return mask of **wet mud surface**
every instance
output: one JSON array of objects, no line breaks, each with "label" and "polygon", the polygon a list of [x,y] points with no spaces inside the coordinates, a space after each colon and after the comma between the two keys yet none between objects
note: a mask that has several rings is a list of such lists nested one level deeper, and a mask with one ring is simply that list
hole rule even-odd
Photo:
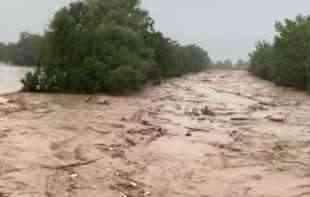
[{"label": "wet mud surface", "polygon": [[276,87],[269,83],[253,77],[245,72],[212,71],[195,75],[191,75],[167,81],[160,86],[148,88],[138,95],[123,97],[99,96],[27,94],[19,93],[0,98],[0,197],[142,197],[147,196],[164,197],[310,197],[310,95],[290,89]]}]

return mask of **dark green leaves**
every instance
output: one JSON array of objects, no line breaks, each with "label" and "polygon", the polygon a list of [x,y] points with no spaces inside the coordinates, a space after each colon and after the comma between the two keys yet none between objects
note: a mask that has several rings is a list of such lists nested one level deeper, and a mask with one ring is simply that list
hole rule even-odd
[{"label": "dark green leaves", "polygon": [[57,12],[45,35],[47,45],[43,60],[43,64],[34,75],[28,75],[24,81],[25,89],[41,91],[82,92],[92,93],[99,92],[107,92],[120,93],[138,89],[149,79],[153,79],[160,78],[160,75],[165,76],[175,76],[191,72],[197,72],[206,68],[210,61],[207,53],[199,47],[194,45],[184,46],[180,46],[178,43],[166,38],[159,32],[155,32],[153,27],[154,23],[153,19],[149,17],[148,12],[141,9],[139,0],[85,0],[71,3],[69,7],[63,8]]},{"label": "dark green leaves", "polygon": [[262,42],[258,44],[255,51],[250,54],[251,62],[251,66],[250,71],[259,76],[266,79],[272,80],[279,85],[291,86],[303,89],[309,89],[310,85],[310,44],[310,17],[302,16],[298,16],[293,20],[287,19],[283,22],[277,22],[275,26],[277,34],[274,39],[274,44],[269,44],[265,42]]}]

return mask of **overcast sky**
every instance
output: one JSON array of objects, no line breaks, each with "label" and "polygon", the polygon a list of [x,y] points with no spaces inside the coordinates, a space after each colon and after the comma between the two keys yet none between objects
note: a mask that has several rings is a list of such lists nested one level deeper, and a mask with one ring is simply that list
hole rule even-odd
[{"label": "overcast sky", "polygon": [[[310,0],[300,0],[296,1],[290,0],[143,0],[143,6],[150,11],[151,16],[155,19],[157,29],[163,32],[168,36],[173,38],[183,43],[190,43],[194,42],[207,49],[210,55],[214,59],[222,59],[229,58],[235,60],[239,58],[247,58],[247,54],[253,47],[256,41],[263,39],[271,40],[274,33],[274,25],[275,21],[293,17],[299,14],[310,14]],[[38,33],[43,32],[56,10],[70,2],[70,0],[3,0],[0,7],[0,41],[14,41],[17,39],[19,32],[26,30],[31,32]]]}]

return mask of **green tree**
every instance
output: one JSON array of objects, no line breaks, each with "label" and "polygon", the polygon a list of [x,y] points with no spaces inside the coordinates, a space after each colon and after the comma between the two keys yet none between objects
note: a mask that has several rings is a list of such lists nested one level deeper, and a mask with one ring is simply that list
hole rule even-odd
[{"label": "green tree", "polygon": [[273,76],[274,56],[274,46],[266,41],[261,41],[256,44],[256,48],[253,52],[249,54],[250,60],[250,64],[249,71],[255,75],[264,79],[271,80],[273,79],[274,75]]},{"label": "green tree", "polygon": [[37,65],[41,56],[41,53],[44,41],[42,36],[26,32],[22,32],[19,40],[15,46],[16,47],[16,51],[15,58],[13,58],[12,62],[17,65],[25,65],[32,66]]},{"label": "green tree", "polygon": [[274,47],[275,59],[274,68],[275,82],[280,85],[292,86],[305,89],[310,87],[310,55],[310,17],[302,16],[297,16],[295,20],[286,19],[283,23],[277,22],[276,25],[277,36],[275,38]]},{"label": "green tree", "polygon": [[39,61],[42,54],[44,43],[44,39],[42,36],[25,32],[21,32],[19,40],[15,43],[10,43],[6,44],[4,43],[0,43],[0,61],[16,65],[31,66],[37,65]]},{"label": "green tree", "polygon": [[0,43],[0,62],[5,62],[6,61],[5,58],[6,60],[5,56],[6,44],[1,42]]},{"label": "green tree", "polygon": [[289,86],[304,89],[310,89],[310,59],[309,55],[310,51],[310,16],[304,16],[298,15],[294,20],[288,19],[284,20],[284,22],[277,22],[275,26],[277,34],[274,39],[274,43],[270,44],[266,42],[262,42],[258,43],[255,50],[250,55],[250,71],[256,75],[263,78],[274,81],[277,85]]},{"label": "green tree", "polygon": [[26,90],[47,91],[78,92],[95,92],[106,91],[115,93],[138,89],[149,79],[164,77],[176,76],[190,72],[197,72],[206,68],[210,61],[207,53],[201,48],[195,45],[183,46],[176,42],[164,37],[160,32],[156,32],[153,27],[154,23],[153,19],[149,17],[148,12],[140,8],[140,0],[85,0],[75,2],[57,12],[48,29],[45,35],[46,42],[41,60],[41,65],[33,75],[28,75],[23,82]]}]

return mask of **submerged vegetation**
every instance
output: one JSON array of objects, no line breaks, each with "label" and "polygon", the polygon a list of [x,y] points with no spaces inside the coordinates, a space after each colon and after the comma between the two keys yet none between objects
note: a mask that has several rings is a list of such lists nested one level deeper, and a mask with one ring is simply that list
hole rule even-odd
[{"label": "submerged vegetation", "polygon": [[310,89],[310,84],[310,16],[298,16],[293,20],[287,19],[282,23],[276,23],[276,29],[277,33],[272,44],[264,41],[258,43],[255,50],[250,55],[250,72],[262,78],[273,81],[278,85],[288,86],[303,89]]},{"label": "submerged vegetation", "polygon": [[132,90],[137,90],[150,79],[158,80],[162,77],[172,77],[191,72],[198,72],[207,68],[210,63],[209,57],[206,51],[195,45],[182,46],[177,42],[163,36],[162,33],[154,30],[154,22],[146,10],[140,9],[140,0],[85,0],[72,3],[67,7],[62,8],[56,14],[44,36],[46,47],[42,48],[40,63],[34,73],[29,73],[23,81],[24,89],[28,91],[67,92],[80,92],[84,93],[105,92],[120,93]]}]

